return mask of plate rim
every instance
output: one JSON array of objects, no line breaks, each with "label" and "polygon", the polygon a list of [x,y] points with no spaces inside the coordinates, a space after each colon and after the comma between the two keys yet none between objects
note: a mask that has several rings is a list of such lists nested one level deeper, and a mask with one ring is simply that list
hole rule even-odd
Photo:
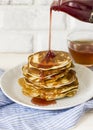
[{"label": "plate rim", "polygon": [[[93,97],[93,95],[91,95],[86,101],[86,99],[82,101],[79,103],[74,103],[74,104],[70,106],[71,105],[66,106],[62,106],[55,108],[45,106],[31,105],[25,103],[17,100],[19,98],[16,99],[12,97],[11,98],[11,94],[10,96],[9,94],[5,92],[4,87],[2,84],[2,80],[4,77],[8,72],[13,70],[19,67],[20,67],[26,63],[27,62],[24,62],[10,69],[3,73],[1,77],[0,78],[0,86],[2,87],[0,87],[2,91],[4,94],[5,95],[11,100],[15,103],[19,104],[23,106],[35,109],[44,110],[60,110],[74,107],[79,105],[87,101]],[[76,66],[81,67],[88,69],[92,74],[93,72],[91,70],[86,67],[82,65],[77,64],[73,64]],[[57,100],[61,100],[63,99],[59,99]]]}]

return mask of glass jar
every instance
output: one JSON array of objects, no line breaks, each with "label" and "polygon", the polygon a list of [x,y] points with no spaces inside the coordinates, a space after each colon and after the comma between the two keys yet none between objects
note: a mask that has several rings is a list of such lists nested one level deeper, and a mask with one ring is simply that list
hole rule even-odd
[{"label": "glass jar", "polygon": [[67,39],[68,41],[68,49],[71,57],[74,61],[75,62],[79,64],[85,65],[88,66],[93,66],[93,32],[91,31],[79,31],[77,32],[73,32],[69,34]]}]

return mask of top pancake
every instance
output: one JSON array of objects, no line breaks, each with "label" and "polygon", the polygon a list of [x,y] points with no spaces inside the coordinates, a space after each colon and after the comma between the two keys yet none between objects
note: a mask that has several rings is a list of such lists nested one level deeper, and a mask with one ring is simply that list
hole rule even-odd
[{"label": "top pancake", "polygon": [[49,52],[47,51],[40,51],[42,52],[38,52],[33,54],[28,57],[28,68],[38,68],[40,70],[47,70],[56,69],[66,66],[71,63],[71,59],[67,52],[61,51],[53,51],[53,53],[55,56],[54,57],[49,59],[49,61],[43,62],[42,64],[42,62],[47,54]]}]

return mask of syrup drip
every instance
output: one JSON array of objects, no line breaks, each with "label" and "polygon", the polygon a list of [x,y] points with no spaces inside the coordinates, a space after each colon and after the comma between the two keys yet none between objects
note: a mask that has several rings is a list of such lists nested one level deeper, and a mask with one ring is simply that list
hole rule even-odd
[{"label": "syrup drip", "polygon": [[55,56],[54,52],[50,51],[48,51],[46,55],[43,60],[42,60],[38,66],[38,68],[49,68],[55,65],[57,65],[53,62],[53,58],[55,58],[56,54]]},{"label": "syrup drip", "polygon": [[[46,55],[39,65],[38,67],[41,68],[49,68],[53,66],[57,65],[57,64],[53,62],[53,57],[54,59],[56,55],[51,51],[48,51]],[[44,74],[44,70],[41,70],[40,73],[40,79],[43,80],[46,75]]]},{"label": "syrup drip", "polygon": [[[49,49],[47,53],[38,66],[38,68],[51,68],[51,67],[56,65],[53,60],[55,57],[56,56],[54,52],[52,51],[51,50],[51,34],[52,20],[52,11],[50,8],[50,18],[49,31]],[[42,69],[40,72],[40,79],[43,80],[45,76],[44,73],[44,72]]]},{"label": "syrup drip", "polygon": [[51,52],[51,36],[52,22],[52,10],[50,8],[50,16],[49,29],[49,49],[47,53],[39,65],[38,68],[49,68],[55,65],[54,61],[53,63],[53,57],[54,59],[56,55],[55,54],[52,50]]},{"label": "syrup drip", "polygon": [[51,49],[51,35],[52,23],[52,10],[50,8],[50,16],[49,29],[49,52]]},{"label": "syrup drip", "polygon": [[49,101],[43,100],[45,99],[35,98],[36,97],[32,98],[31,102],[36,105],[43,106],[51,105],[52,104],[56,104],[56,101],[55,100]]}]

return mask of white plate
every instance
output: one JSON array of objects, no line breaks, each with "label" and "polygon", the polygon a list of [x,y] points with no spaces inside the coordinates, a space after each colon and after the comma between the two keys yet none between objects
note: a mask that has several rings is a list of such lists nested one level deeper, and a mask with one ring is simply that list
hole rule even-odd
[{"label": "white plate", "polygon": [[75,106],[80,104],[90,99],[91,97],[92,99],[93,93],[93,72],[87,68],[83,66],[79,65],[77,65],[76,63],[75,68],[79,82],[79,88],[78,92],[74,97],[61,99],[56,101],[58,102],[57,103],[52,105],[44,106],[40,106],[36,105],[31,102],[31,98],[24,95],[23,94],[21,91],[21,88],[19,84],[18,85],[18,80],[21,76],[22,78],[22,73],[21,69],[23,64],[21,65],[20,65],[6,72],[1,78],[1,88],[4,94],[9,98],[15,102],[22,105],[33,108],[47,110],[54,110],[63,109]]}]

